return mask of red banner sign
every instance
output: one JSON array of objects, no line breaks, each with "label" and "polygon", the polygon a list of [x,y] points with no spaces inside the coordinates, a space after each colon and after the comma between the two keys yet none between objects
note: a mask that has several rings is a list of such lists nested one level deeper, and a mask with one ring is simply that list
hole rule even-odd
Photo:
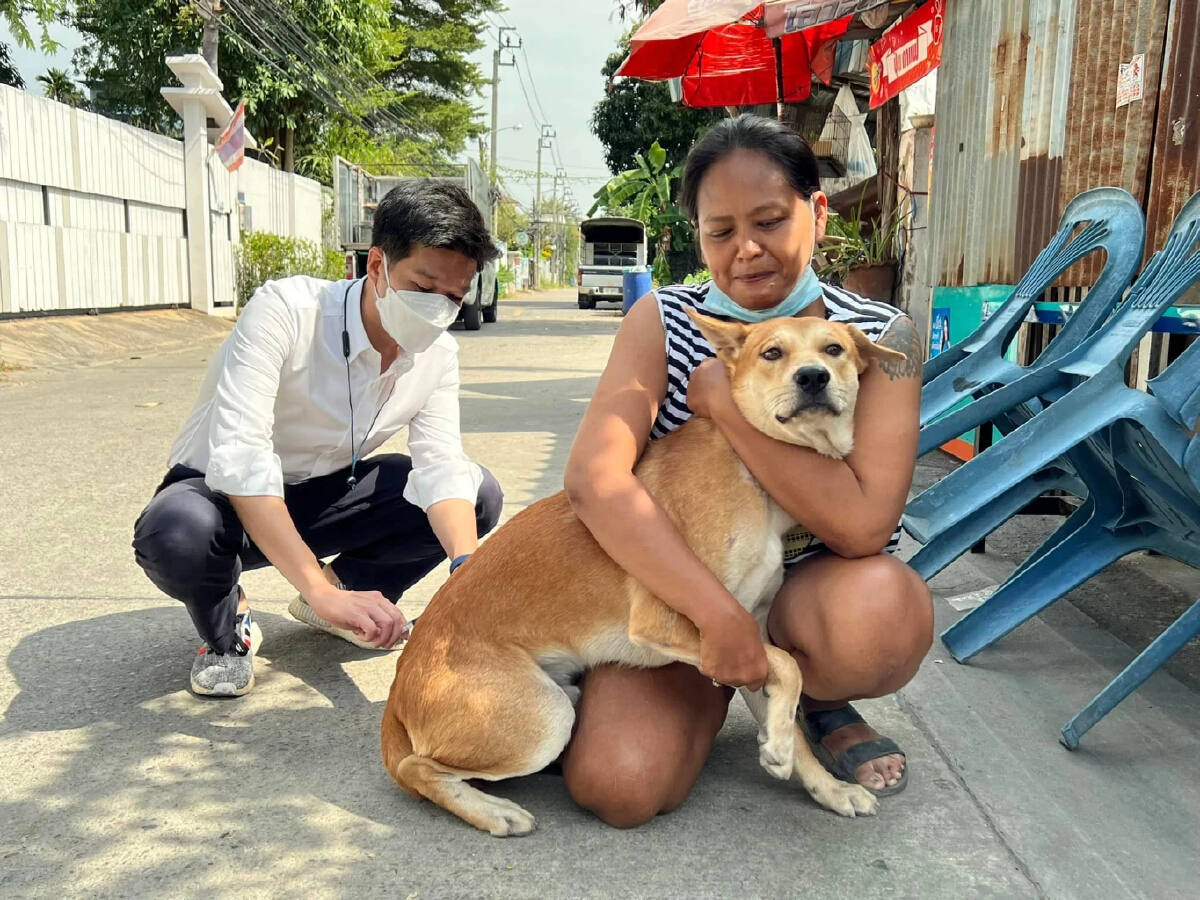
[{"label": "red banner sign", "polygon": [[944,0],[930,0],[910,15],[898,21],[869,48],[868,69],[870,80],[870,108],[878,107],[938,67],[941,59],[944,10]]}]

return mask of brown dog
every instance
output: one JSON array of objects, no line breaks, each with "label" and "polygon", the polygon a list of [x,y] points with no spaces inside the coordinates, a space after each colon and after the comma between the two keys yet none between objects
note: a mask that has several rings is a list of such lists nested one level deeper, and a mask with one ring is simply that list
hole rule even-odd
[{"label": "brown dog", "polygon": [[[607,663],[653,668],[677,661],[699,664],[701,638],[694,624],[651,594],[604,553],[561,492],[528,507],[500,529],[434,597],[399,660],[382,725],[383,762],[395,781],[409,792],[427,798],[496,836],[527,834],[535,827],[534,817],[520,806],[472,787],[467,779],[497,780],[532,774],[552,763],[568,744],[576,714],[561,685],[584,669]],[[903,359],[903,354],[875,345],[854,327],[815,318],[778,319],[751,326],[693,316],[729,370],[734,400],[747,420],[766,434],[840,459],[851,451],[858,378],[872,359]],[[695,417],[673,433],[649,444],[635,471],[698,556],[764,627],[770,603],[782,583],[782,535],[796,523],[760,488],[712,421]],[[768,643],[769,678],[761,693],[741,692],[760,725],[760,762],[780,780],[794,775],[820,804],[846,817],[876,812],[876,799],[864,788],[837,780],[817,762],[795,720],[802,680],[794,658]]]}]

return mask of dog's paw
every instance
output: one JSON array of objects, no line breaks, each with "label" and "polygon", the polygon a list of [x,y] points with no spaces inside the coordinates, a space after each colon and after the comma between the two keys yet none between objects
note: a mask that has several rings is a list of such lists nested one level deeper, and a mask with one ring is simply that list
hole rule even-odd
[{"label": "dog's paw", "polygon": [[489,830],[492,835],[497,837],[524,836],[533,832],[536,828],[536,819],[532,814],[518,806],[515,810],[497,814]]},{"label": "dog's paw", "polygon": [[790,778],[793,770],[795,755],[794,730],[788,729],[780,736],[774,736],[763,733],[759,734],[760,754],[760,763],[767,772],[777,779],[786,780]]},{"label": "dog's paw", "polygon": [[877,815],[878,810],[878,799],[867,789],[859,785],[842,782],[830,776],[829,781],[823,781],[809,792],[819,804],[842,816],[849,817]]}]

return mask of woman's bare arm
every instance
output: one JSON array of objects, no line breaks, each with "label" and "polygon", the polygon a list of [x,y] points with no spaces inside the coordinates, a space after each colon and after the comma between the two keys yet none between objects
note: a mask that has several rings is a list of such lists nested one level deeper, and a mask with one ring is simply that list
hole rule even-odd
[{"label": "woman's bare arm", "polygon": [[607,365],[586,412],[566,466],[565,487],[574,510],[609,556],[655,595],[696,624],[703,637],[701,671],[724,684],[759,687],[768,673],[757,624],[688,546],[672,522],[632,471],[648,440],[655,416],[667,389],[665,336],[654,298],[648,296],[635,305],[622,324]]},{"label": "woman's bare arm", "polygon": [[906,361],[872,363],[862,377],[855,417],[855,442],[853,451],[843,462],[770,438],[750,425],[734,406],[723,364],[708,362],[693,375],[688,400],[694,411],[711,417],[764,489],[791,515],[840,556],[850,558],[874,555],[884,550],[902,515],[914,472],[918,446],[921,379],[923,352],[912,320],[905,317],[895,320],[878,343],[907,354]]}]

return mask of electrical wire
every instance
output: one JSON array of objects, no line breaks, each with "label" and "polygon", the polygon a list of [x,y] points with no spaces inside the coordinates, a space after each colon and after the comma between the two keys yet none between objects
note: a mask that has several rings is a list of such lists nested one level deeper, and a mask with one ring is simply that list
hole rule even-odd
[{"label": "electrical wire", "polygon": [[[359,68],[345,65],[347,59],[357,59],[356,55],[348,51],[330,34],[326,39],[335,42],[342,58],[340,63],[331,56],[324,44],[304,29],[291,12],[282,8],[276,0],[227,0],[227,6],[231,7],[244,27],[284,58],[294,58],[298,64],[306,68],[328,95],[330,88],[348,99],[376,93],[389,94],[393,92]],[[354,117],[360,121],[374,122],[403,134],[415,135],[424,132],[421,121],[410,111],[396,104],[387,104]],[[338,107],[344,109],[355,101],[339,102]]]},{"label": "electrical wire", "polygon": [[519,46],[522,56],[525,61],[526,70],[530,80],[530,86],[539,111],[541,112],[543,120],[548,120],[536,89],[536,79],[533,74],[524,43]]},{"label": "electrical wire", "polygon": [[[307,82],[306,89],[316,97],[342,113],[350,121],[370,133],[383,129],[411,139],[405,150],[415,159],[402,163],[392,159],[379,162],[395,169],[432,171],[427,166],[438,166],[443,173],[447,164],[431,147],[412,141],[427,133],[427,129],[414,114],[402,107],[393,107],[403,118],[393,114],[387,109],[377,108],[364,116],[335,94],[358,96],[374,92],[389,92],[375,79],[363,78],[352,81],[342,74],[346,66],[336,66],[324,47],[290,20],[280,23],[278,4],[272,10],[254,9],[244,0],[227,0],[226,7],[233,11],[238,21],[249,34],[282,59],[293,71],[288,73],[256,47],[239,38],[237,44],[293,82],[298,75]],[[307,46],[315,47],[325,62],[307,51]]]},{"label": "electrical wire", "polygon": [[538,117],[538,113],[534,110],[534,106],[531,100],[522,75],[520,66],[514,66],[526,105],[531,117],[540,130],[545,127],[544,121]]}]

